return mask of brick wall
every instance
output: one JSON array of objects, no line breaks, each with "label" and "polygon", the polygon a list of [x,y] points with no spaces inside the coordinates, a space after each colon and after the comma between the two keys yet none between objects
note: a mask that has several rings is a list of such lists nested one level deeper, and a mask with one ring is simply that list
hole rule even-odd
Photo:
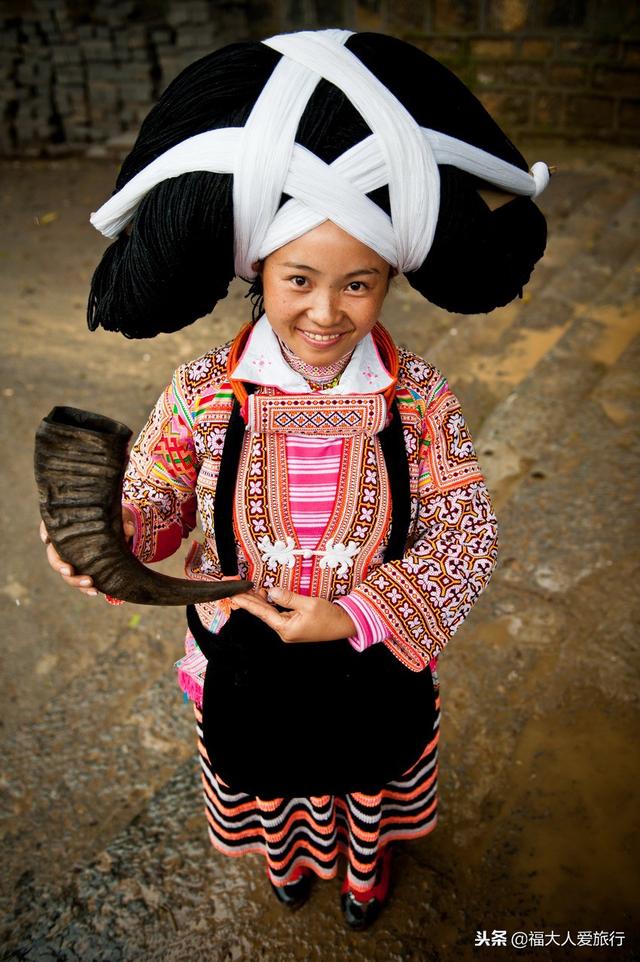
[{"label": "brick wall", "polygon": [[[594,139],[612,143],[636,143],[640,142],[640,9],[636,4],[602,0],[433,0],[421,8],[420,22],[402,30],[402,35],[436,57],[460,75],[515,140],[525,135],[562,137],[568,140]],[[400,5],[389,2],[386,20],[393,33]]]},{"label": "brick wall", "polygon": [[637,143],[640,139],[640,31],[635,4],[613,0],[362,0],[150,0],[139,2],[132,0],[34,0],[30,3],[0,0],[0,68],[3,82],[0,91],[0,152],[6,155],[48,153],[88,149],[94,153],[126,143],[164,87],[188,63],[231,40],[265,35],[283,30],[334,25],[394,33],[416,44],[451,67],[476,93],[514,139],[527,135],[599,140],[609,143]]}]

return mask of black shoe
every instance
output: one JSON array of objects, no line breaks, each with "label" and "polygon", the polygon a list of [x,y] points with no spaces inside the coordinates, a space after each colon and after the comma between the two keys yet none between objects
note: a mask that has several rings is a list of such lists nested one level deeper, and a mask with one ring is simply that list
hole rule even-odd
[{"label": "black shoe", "polygon": [[311,875],[306,873],[298,879],[284,886],[277,886],[270,882],[273,891],[278,901],[289,909],[293,911],[305,904],[309,897],[311,892]]},{"label": "black shoe", "polygon": [[369,890],[369,898],[361,901],[349,888],[348,878],[343,884],[341,896],[341,906],[347,925],[354,930],[365,930],[376,921],[388,899],[390,886],[392,848],[388,843],[378,860],[376,875],[376,883],[373,888]]},{"label": "black shoe", "polygon": [[358,930],[364,930],[370,927],[377,919],[384,905],[374,897],[364,902],[359,902],[351,891],[341,894],[341,905],[345,920],[347,924],[351,929]]}]

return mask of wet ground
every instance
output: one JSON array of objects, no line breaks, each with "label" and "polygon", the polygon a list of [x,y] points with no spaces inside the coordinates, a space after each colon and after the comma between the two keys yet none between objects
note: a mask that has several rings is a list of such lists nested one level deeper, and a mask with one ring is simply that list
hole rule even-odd
[{"label": "wet ground", "polygon": [[[106,604],[68,591],[49,570],[37,534],[37,506],[31,466],[33,431],[54,404],[69,404],[108,414],[138,429],[176,364],[231,336],[247,312],[240,288],[218,307],[214,316],[177,335],[140,343],[86,330],[83,314],[89,276],[105,243],[87,224],[87,214],[110,194],[116,164],[81,160],[13,162],[2,170],[3,373],[0,385],[5,480],[0,519],[5,548],[0,584],[2,611],[2,848],[0,858],[1,958],[34,962],[224,962],[334,962],[430,962],[436,960],[640,959],[638,768],[638,532],[635,512],[638,490],[639,246],[636,157],[628,152],[547,147],[527,150],[529,160],[559,161],[560,170],[540,202],[549,220],[550,246],[522,300],[490,315],[464,318],[433,309],[400,282],[389,300],[386,319],[396,338],[439,365],[462,400],[499,515],[502,554],[490,586],[441,659],[442,717],[439,824],[431,836],[398,850],[393,897],[377,926],[360,936],[345,930],[338,904],[339,881],[317,884],[310,903],[291,917],[272,899],[258,857],[230,861],[209,849],[201,803],[190,711],[174,684],[172,663],[181,654],[182,612]],[[525,932],[525,948],[513,945],[515,932]],[[475,946],[477,931],[495,944]],[[162,567],[179,574],[179,560]],[[505,930],[507,946],[493,933]]]}]

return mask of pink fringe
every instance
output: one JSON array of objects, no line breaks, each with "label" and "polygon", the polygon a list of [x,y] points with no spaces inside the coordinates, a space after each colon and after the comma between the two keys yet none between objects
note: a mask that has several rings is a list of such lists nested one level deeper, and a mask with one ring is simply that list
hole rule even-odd
[{"label": "pink fringe", "polygon": [[177,675],[178,684],[182,690],[190,699],[198,704],[202,703],[203,689],[203,685],[191,675],[179,669]]}]

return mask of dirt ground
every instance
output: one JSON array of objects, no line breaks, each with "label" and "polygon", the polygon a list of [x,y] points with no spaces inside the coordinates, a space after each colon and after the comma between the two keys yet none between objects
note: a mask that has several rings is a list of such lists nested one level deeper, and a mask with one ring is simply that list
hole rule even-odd
[{"label": "dirt ground", "polygon": [[[440,821],[432,835],[397,851],[392,900],[375,928],[359,936],[346,930],[338,907],[339,881],[317,884],[308,906],[289,917],[272,898],[258,857],[230,860],[210,851],[202,811],[190,709],[183,704],[172,671],[184,637],[183,612],[106,604],[65,589],[45,563],[31,466],[36,423],[56,404],[68,404],[110,415],[137,430],[177,364],[232,336],[248,313],[241,285],[207,318],[177,335],[136,342],[86,328],[84,313],[90,275],[105,245],[86,218],[112,191],[116,162],[71,159],[5,163],[0,196],[4,236],[0,252],[3,298],[1,403],[5,477],[0,519],[3,541],[0,718],[2,741],[0,903],[3,959],[76,962],[216,960],[403,962],[640,958],[638,777],[637,488],[639,209],[636,156],[627,151],[544,146],[526,153],[561,165],[541,203],[549,221],[549,250],[521,301],[486,316],[464,318],[434,309],[399,281],[388,301],[384,316],[395,338],[438,364],[460,396],[499,515],[501,558],[491,584],[441,659]],[[182,559],[172,559],[162,569],[180,574]]]}]

